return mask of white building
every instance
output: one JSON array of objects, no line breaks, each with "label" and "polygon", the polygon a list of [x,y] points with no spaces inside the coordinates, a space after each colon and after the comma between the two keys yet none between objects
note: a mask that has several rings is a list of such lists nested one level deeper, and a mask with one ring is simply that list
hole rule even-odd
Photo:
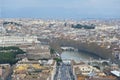
[{"label": "white building", "polygon": [[12,46],[24,44],[32,44],[33,42],[36,43],[40,43],[37,39],[37,37],[35,36],[0,36],[0,46]]}]

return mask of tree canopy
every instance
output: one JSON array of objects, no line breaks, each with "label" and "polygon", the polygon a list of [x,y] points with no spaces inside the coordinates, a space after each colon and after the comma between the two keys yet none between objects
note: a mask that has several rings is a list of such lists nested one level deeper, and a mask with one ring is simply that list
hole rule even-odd
[{"label": "tree canopy", "polygon": [[13,64],[17,62],[19,60],[16,59],[16,55],[20,54],[24,54],[25,52],[17,47],[10,46],[12,47],[0,47],[0,64],[9,63],[9,64]]}]

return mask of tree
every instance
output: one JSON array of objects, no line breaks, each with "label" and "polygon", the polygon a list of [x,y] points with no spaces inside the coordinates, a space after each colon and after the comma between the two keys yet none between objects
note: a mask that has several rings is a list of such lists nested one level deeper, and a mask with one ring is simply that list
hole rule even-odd
[{"label": "tree", "polygon": [[51,54],[55,54],[55,50],[52,48],[50,48],[50,52]]},{"label": "tree", "polygon": [[0,55],[0,64],[8,63],[13,64],[17,62],[18,60],[17,61],[16,57],[18,54],[22,54],[26,53],[17,47],[0,47],[0,52],[1,50]]}]

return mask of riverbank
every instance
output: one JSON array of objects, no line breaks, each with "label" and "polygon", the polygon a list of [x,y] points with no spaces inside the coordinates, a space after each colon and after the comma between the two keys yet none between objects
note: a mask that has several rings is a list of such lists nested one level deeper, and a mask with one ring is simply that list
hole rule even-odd
[{"label": "riverbank", "polygon": [[78,49],[79,52],[85,52],[86,53],[95,55],[101,57],[99,58],[108,59],[113,59],[112,52],[112,50],[104,48],[99,46],[95,43],[88,43],[90,44],[86,43],[82,43],[78,41],[69,40],[61,39],[55,39],[51,40],[53,42],[50,42],[50,46],[60,53],[62,52],[61,47],[61,46],[64,47],[64,46],[73,47],[77,49]]}]

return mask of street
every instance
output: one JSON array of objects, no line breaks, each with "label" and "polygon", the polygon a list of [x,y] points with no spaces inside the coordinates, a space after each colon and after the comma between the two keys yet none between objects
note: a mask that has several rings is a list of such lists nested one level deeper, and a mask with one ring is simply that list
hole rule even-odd
[{"label": "street", "polygon": [[62,63],[61,62],[60,66],[57,66],[57,69],[56,74],[54,78],[54,80],[74,80],[74,78],[72,70],[71,65],[66,64]]}]

